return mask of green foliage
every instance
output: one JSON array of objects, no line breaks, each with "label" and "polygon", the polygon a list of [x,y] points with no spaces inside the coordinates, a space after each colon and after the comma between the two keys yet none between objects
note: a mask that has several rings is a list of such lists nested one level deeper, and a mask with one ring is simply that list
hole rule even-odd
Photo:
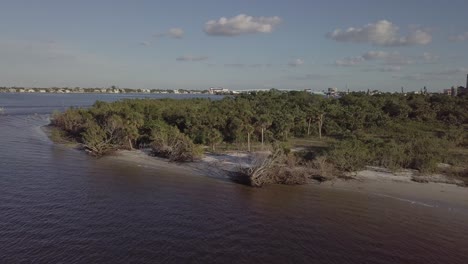
[{"label": "green foliage", "polygon": [[168,99],[130,99],[110,103],[97,101],[90,109],[69,109],[62,113],[54,113],[52,124],[64,132],[65,136],[85,145],[89,151],[97,155],[113,149],[131,149],[135,147],[151,147],[164,156],[169,156],[164,148],[172,148],[171,153],[182,153],[172,149],[177,145],[178,149],[193,153],[186,159],[191,160],[199,150],[196,144],[209,145],[213,151],[217,145],[223,142],[230,146],[247,144],[248,139],[254,144],[262,141],[262,134],[264,142],[287,141],[292,138],[299,138],[322,135],[338,141],[330,149],[328,158],[341,169],[348,171],[360,168],[367,164],[382,166],[394,169],[402,168],[415,168],[421,170],[433,170],[436,163],[444,161],[447,157],[443,150],[449,146],[468,147],[468,97],[453,97],[438,95],[414,95],[384,94],[372,96],[361,93],[352,93],[336,99],[313,95],[305,92],[282,92],[274,89],[268,92],[259,92],[226,97],[221,100],[197,99],[178,100]]},{"label": "green foliage", "polygon": [[344,171],[356,171],[362,169],[367,165],[372,165],[381,166],[393,170],[397,170],[403,168],[415,169],[424,172],[435,172],[437,168],[437,164],[444,161],[448,156],[447,149],[449,142],[441,139],[433,138],[422,135],[409,136],[407,135],[401,135],[393,139],[370,138],[364,139],[350,138],[339,141],[333,145],[327,156],[330,162],[334,164],[337,169]]},{"label": "green foliage", "polygon": [[447,155],[447,144],[443,140],[425,137],[416,137],[406,142],[408,156],[410,157],[410,162],[409,167],[418,170],[422,172],[432,172],[436,171],[438,163],[444,161],[444,159]]},{"label": "green foliage", "polygon": [[332,147],[330,151],[327,156],[330,162],[334,164],[336,168],[342,171],[349,171],[347,172],[356,171],[362,169],[371,162],[371,157],[369,149],[367,145],[361,141],[356,139],[345,140],[336,142]]},{"label": "green foliage", "polygon": [[105,154],[114,149],[110,142],[111,140],[101,126],[96,123],[92,121],[88,121],[86,124],[86,128],[82,135],[82,139],[85,149],[95,156],[100,156]]},{"label": "green foliage", "polygon": [[176,127],[172,127],[162,122],[157,122],[153,124],[151,135],[152,141],[152,150],[154,155],[163,157],[169,159],[169,160],[178,162],[193,161],[201,155],[202,151],[200,147],[194,144],[190,138],[186,135],[181,133]]}]

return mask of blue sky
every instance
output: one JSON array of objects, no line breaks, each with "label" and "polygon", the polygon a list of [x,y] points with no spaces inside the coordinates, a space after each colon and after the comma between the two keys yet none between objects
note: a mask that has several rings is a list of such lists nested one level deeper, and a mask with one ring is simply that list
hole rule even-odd
[{"label": "blue sky", "polygon": [[174,1],[66,1],[43,1],[0,0],[0,86],[26,86],[45,87],[54,86],[107,87],[113,85],[132,88],[189,89],[206,89],[212,86],[221,86],[237,90],[278,88],[322,90],[331,87],[354,90],[378,89],[388,91],[399,91],[403,85],[406,90],[419,90],[426,85],[429,91],[437,91],[455,85],[464,85],[468,71],[468,2],[461,0],[442,1],[408,0],[380,1],[376,0],[354,1],[306,1],[250,0],[226,1],[220,0]]}]

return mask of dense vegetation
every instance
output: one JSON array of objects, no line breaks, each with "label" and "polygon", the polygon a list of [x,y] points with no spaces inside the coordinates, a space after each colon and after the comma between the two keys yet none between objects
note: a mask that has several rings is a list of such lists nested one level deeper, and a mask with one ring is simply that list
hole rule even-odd
[{"label": "dense vegetation", "polygon": [[154,153],[178,161],[190,161],[202,154],[201,146],[207,146],[213,152],[221,146],[231,146],[251,151],[252,145],[259,146],[268,145],[273,142],[286,142],[294,138],[319,138],[327,143],[328,147],[303,156],[310,160],[320,157],[341,171],[356,171],[367,165],[376,165],[392,169],[411,168],[423,171],[434,171],[440,162],[459,164],[466,162],[466,149],[468,145],[468,98],[439,95],[410,95],[392,94],[368,95],[364,93],[352,93],[336,99],[313,95],[305,92],[282,92],[274,90],[267,92],[229,96],[221,100],[197,99],[176,100],[170,99],[134,99],[108,103],[98,101],[89,109],[71,109],[54,115],[52,124],[64,131],[66,136],[82,144],[84,148],[94,155],[100,156],[116,149],[128,149],[144,147],[151,147]]}]

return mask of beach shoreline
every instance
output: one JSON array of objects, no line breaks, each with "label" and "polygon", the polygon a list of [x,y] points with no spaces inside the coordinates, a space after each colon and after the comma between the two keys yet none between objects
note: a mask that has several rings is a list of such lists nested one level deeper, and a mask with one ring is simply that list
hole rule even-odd
[{"label": "beach shoreline", "polygon": [[[468,203],[468,188],[459,186],[453,183],[431,182],[426,183],[416,182],[411,179],[412,171],[405,171],[395,174],[387,171],[381,168],[370,167],[366,170],[360,171],[355,174],[352,179],[345,179],[337,178],[331,181],[319,182],[312,180],[306,186],[313,188],[322,188],[365,193],[374,196],[392,198],[404,202],[417,203],[424,206],[428,206],[432,207],[438,204],[449,204],[458,205],[465,208]],[[171,162],[166,159],[150,156],[147,152],[140,150],[119,150],[113,154],[105,157],[107,159],[157,170],[168,170],[172,172],[189,176],[199,176],[212,178],[222,180],[230,180],[228,173],[234,171],[241,166],[245,166],[249,157],[247,153],[237,152],[216,155],[212,154],[208,154],[202,159],[194,162],[186,163],[179,163]]]},{"label": "beach shoreline", "polygon": [[[368,166],[367,169],[353,173],[349,179],[338,178],[328,181],[320,182],[312,180],[306,185],[315,188],[324,188],[336,190],[359,192],[372,195],[397,199],[404,201],[411,202],[424,200],[429,202],[457,204],[461,206],[468,206],[468,188],[460,186],[456,180],[450,180],[442,175],[417,175],[427,180],[427,182],[417,182],[411,179],[417,171],[403,170],[397,173],[393,173],[383,168]],[[222,180],[231,180],[228,172],[236,172],[239,168],[248,166],[253,155],[243,152],[234,152],[219,154],[205,154],[202,159],[191,162],[178,163],[150,155],[149,150],[119,150],[101,158],[114,162],[126,163],[130,166],[137,166],[159,171],[163,171],[190,176],[207,177]],[[53,143],[74,149],[80,149],[78,145],[62,142],[56,142],[52,139]],[[43,125],[42,130],[50,139],[51,128]]]}]

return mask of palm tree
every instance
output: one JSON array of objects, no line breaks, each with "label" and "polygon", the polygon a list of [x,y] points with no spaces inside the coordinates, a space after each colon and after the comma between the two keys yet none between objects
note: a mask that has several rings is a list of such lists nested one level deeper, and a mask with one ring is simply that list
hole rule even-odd
[{"label": "palm tree", "polygon": [[270,118],[269,117],[265,115],[261,115],[257,121],[256,120],[255,125],[261,129],[261,138],[262,150],[264,147],[264,132],[267,128],[271,126],[272,122]]},{"label": "palm tree", "polygon": [[247,133],[247,138],[248,148],[248,152],[251,152],[251,150],[250,137],[254,130],[254,127],[249,124],[246,124],[244,127],[244,129]]}]

